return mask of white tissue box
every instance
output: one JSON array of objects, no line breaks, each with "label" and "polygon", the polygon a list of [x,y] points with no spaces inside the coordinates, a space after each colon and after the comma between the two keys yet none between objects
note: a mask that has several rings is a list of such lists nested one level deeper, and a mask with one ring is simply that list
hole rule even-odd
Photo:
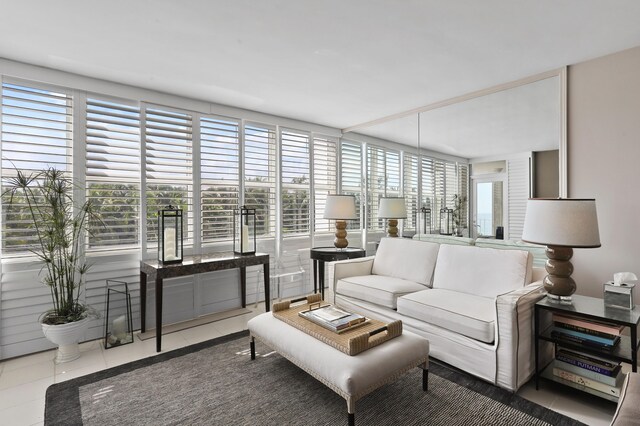
[{"label": "white tissue box", "polygon": [[633,295],[633,290],[636,284],[631,284],[623,283],[618,286],[614,285],[612,281],[604,284],[604,305],[607,307],[611,307],[627,309],[631,310],[635,307]]}]

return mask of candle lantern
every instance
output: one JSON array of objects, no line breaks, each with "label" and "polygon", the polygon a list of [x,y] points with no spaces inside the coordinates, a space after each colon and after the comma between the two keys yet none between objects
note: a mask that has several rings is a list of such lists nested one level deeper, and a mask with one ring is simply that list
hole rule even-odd
[{"label": "candle lantern", "polygon": [[422,207],[419,211],[416,212],[417,219],[416,220],[417,228],[416,230],[417,234],[431,234],[431,209],[426,207]]},{"label": "candle lantern", "polygon": [[158,251],[158,261],[163,264],[179,263],[183,261],[183,210],[174,206],[170,205],[158,212],[158,228],[159,232]]},{"label": "candle lantern", "polygon": [[453,209],[444,207],[440,209],[440,235],[453,235]]},{"label": "candle lantern", "polygon": [[234,209],[234,249],[234,253],[239,254],[255,254],[256,250],[256,213],[255,209],[249,208],[243,206],[239,209]]},{"label": "candle lantern", "polygon": [[107,280],[107,296],[105,314],[105,328],[104,347],[107,349],[117,346],[133,343],[133,330],[131,300],[131,296],[126,282],[111,280]]}]

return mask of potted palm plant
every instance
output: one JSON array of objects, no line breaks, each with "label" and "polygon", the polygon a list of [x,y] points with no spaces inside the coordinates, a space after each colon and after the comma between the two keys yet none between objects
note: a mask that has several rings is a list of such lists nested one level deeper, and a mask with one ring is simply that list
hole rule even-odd
[{"label": "potted palm plant", "polygon": [[80,300],[81,292],[89,266],[85,258],[82,244],[89,219],[97,218],[89,201],[79,205],[73,201],[73,181],[62,171],[53,168],[49,168],[40,172],[28,175],[19,170],[14,177],[9,178],[7,184],[8,188],[4,195],[9,197],[9,208],[23,208],[30,227],[33,231],[35,241],[30,250],[43,264],[41,272],[42,282],[50,289],[53,307],[41,315],[40,320],[45,337],[58,346],[56,362],[65,362],[77,359],[80,355],[78,343],[86,331],[90,317],[97,314]]},{"label": "potted palm plant", "polygon": [[467,196],[464,194],[455,194],[453,197],[453,201],[454,205],[453,210],[453,220],[455,231],[455,236],[463,236],[464,226],[463,228],[464,219],[463,215],[467,200]]}]

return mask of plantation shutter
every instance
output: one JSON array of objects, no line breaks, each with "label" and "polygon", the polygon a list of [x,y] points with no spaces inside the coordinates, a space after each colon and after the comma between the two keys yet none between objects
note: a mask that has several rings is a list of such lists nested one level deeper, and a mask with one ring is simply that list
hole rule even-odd
[{"label": "plantation shutter", "polygon": [[530,156],[520,158],[513,158],[508,160],[507,175],[508,173],[508,193],[507,197],[508,207],[508,235],[504,238],[515,240],[521,240],[527,201],[530,196]]},{"label": "plantation shutter", "polygon": [[332,231],[331,221],[323,218],[327,197],[327,193],[336,194],[337,184],[337,144],[336,140],[322,137],[314,136],[313,143],[314,153],[313,157],[314,165],[313,187],[314,191],[315,217],[315,227],[314,232],[328,232]]},{"label": "plantation shutter", "polygon": [[416,217],[419,193],[418,182],[418,158],[416,155],[404,153],[403,160],[403,186],[407,212],[407,218],[404,223],[405,229],[414,230],[416,227]]},{"label": "plantation shutter", "polygon": [[445,191],[446,207],[450,208],[454,208],[454,195],[458,194],[459,188],[459,182],[457,174],[456,163],[444,162],[445,174]]},{"label": "plantation shutter", "polygon": [[435,219],[435,176],[435,171],[434,160],[430,158],[421,158],[421,187],[422,207],[430,209],[431,213],[431,222],[428,231],[433,232],[437,230]]},{"label": "plantation shutter", "polygon": [[468,165],[458,163],[458,194],[465,197],[467,201],[463,203],[461,214],[461,226],[464,228],[468,228],[468,224],[469,212],[468,208],[469,204],[469,178]]},{"label": "plantation shutter", "polygon": [[446,176],[445,163],[440,160],[434,160],[434,194],[435,210],[431,212],[435,222],[435,230],[440,230],[440,209],[446,206]]},{"label": "plantation shutter", "polygon": [[341,144],[341,194],[350,195],[354,195],[356,200],[356,210],[358,219],[347,221],[347,229],[360,229],[361,206],[362,192],[363,188],[362,181],[362,147],[360,144],[343,141]]},{"label": "plantation shutter", "polygon": [[250,208],[256,209],[256,232],[259,237],[275,236],[275,212],[276,200],[275,196],[276,178],[276,140],[275,129],[269,126],[254,124],[245,124],[244,129],[244,166],[245,188],[245,205]]},{"label": "plantation shutter", "polygon": [[385,153],[383,148],[371,145],[367,145],[367,163],[368,185],[368,204],[366,225],[368,230],[382,230],[384,227],[384,221],[378,218],[379,198],[385,195],[386,182],[385,169]]},{"label": "plantation shutter", "polygon": [[192,192],[193,188],[192,163],[192,115],[163,108],[147,107],[145,111],[146,177],[147,227],[147,242],[156,243],[158,239],[158,211],[169,205],[176,206],[183,209],[184,239],[184,246],[192,245],[193,238]]},{"label": "plantation shutter", "polygon": [[233,239],[233,210],[238,207],[239,201],[239,122],[231,120],[209,117],[201,117],[200,123],[201,181],[201,239],[203,243]]},{"label": "plantation shutter", "polygon": [[[50,167],[67,172],[71,175],[72,169],[72,123],[73,104],[71,95],[55,88],[30,84],[3,82],[2,87],[2,194],[5,192],[7,180],[17,175],[17,169],[28,175]],[[24,198],[17,194],[10,203],[9,195],[3,195],[2,224],[2,246],[4,255],[29,254],[28,250],[36,243],[30,215]]]},{"label": "plantation shutter", "polygon": [[101,221],[89,221],[88,249],[111,248],[126,246],[136,246],[139,242],[140,195],[140,109],[132,104],[117,103],[94,97],[89,97],[86,106],[86,175],[87,197],[101,217]]},{"label": "plantation shutter", "polygon": [[283,236],[304,235],[309,235],[310,207],[310,170],[309,147],[309,134],[287,130],[281,132],[282,184],[282,228]]}]

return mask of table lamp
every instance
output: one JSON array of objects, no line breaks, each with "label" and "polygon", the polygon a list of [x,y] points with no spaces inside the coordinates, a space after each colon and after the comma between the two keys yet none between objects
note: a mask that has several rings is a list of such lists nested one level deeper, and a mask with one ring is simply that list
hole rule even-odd
[{"label": "table lamp", "polygon": [[573,255],[573,248],[596,248],[601,246],[600,242],[595,199],[529,199],[527,203],[522,240],[526,242],[547,245],[546,254],[548,258],[545,267],[548,274],[543,282],[548,297],[557,301],[571,302],[571,295],[576,291],[576,283],[571,277],[573,266],[570,260]]},{"label": "table lamp", "polygon": [[324,214],[323,218],[328,219],[335,219],[336,221],[335,225],[336,229],[334,242],[334,246],[339,249],[345,249],[348,245],[346,226],[346,219],[357,219],[355,199],[355,196],[351,195],[334,195],[328,194],[326,200]]},{"label": "table lamp", "polygon": [[407,216],[407,212],[404,197],[381,197],[379,202],[378,217],[384,219],[388,219],[387,237],[398,237],[398,219],[405,219]]}]

